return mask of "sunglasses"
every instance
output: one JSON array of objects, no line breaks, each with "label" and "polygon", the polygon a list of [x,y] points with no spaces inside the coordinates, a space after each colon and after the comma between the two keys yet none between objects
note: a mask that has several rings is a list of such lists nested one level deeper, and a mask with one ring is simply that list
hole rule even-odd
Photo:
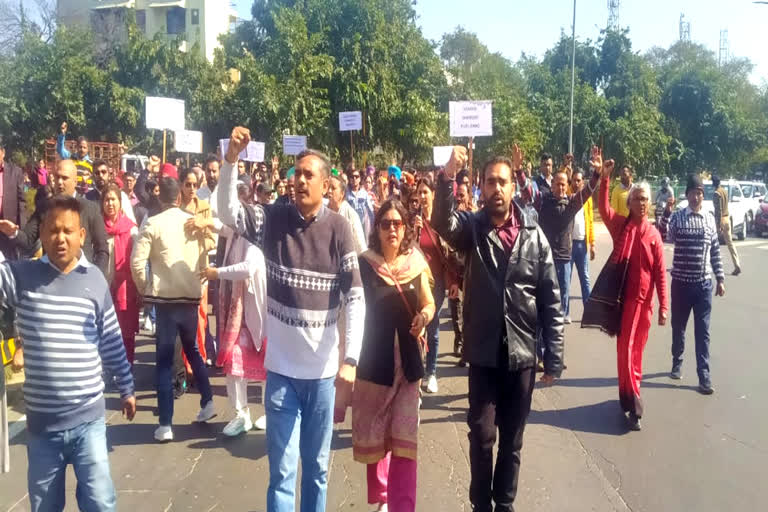
[{"label": "sunglasses", "polygon": [[390,231],[393,227],[398,230],[404,225],[402,219],[384,219],[380,221],[380,229],[386,231]]}]

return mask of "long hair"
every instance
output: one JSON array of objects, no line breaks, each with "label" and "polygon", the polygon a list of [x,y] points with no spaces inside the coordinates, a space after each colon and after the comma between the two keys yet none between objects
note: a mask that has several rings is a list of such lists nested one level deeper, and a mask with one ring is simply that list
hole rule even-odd
[{"label": "long hair", "polygon": [[409,221],[409,215],[407,210],[403,204],[397,199],[389,199],[382,204],[376,214],[373,226],[369,236],[369,248],[382,255],[381,241],[379,236],[381,221],[384,215],[389,211],[394,209],[399,213],[403,221],[404,227],[404,235],[399,248],[398,255],[404,254],[413,247],[415,239],[414,229],[412,225]]}]

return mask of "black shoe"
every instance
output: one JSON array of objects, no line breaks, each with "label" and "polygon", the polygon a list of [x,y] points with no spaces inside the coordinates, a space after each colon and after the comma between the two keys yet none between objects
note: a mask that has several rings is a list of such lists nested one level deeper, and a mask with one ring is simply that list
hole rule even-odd
[{"label": "black shoe", "polygon": [[701,381],[700,381],[698,389],[699,392],[704,395],[712,395],[715,391],[709,379]]},{"label": "black shoe", "polygon": [[670,378],[676,380],[681,380],[682,378],[682,365],[681,363],[679,364],[673,364],[673,366],[670,374]]},{"label": "black shoe", "polygon": [[741,274],[741,272],[742,272],[740,268],[736,268],[732,273],[731,275],[733,276],[737,276]]},{"label": "black shoe", "polygon": [[634,431],[638,431],[642,430],[642,426],[639,418],[634,412],[630,412],[628,416],[628,425],[630,430]]},{"label": "black shoe", "polygon": [[462,368],[466,367],[466,362],[464,359],[460,359],[457,363],[456,366]]}]

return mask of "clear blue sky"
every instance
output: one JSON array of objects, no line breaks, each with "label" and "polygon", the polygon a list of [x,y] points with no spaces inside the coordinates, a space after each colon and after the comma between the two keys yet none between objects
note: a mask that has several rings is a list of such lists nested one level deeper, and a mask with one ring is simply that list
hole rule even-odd
[{"label": "clear blue sky", "polygon": [[[717,54],[721,29],[729,29],[730,54],[739,57],[747,57],[756,65],[752,80],[755,84],[768,83],[768,5],[754,5],[751,0],[621,0],[620,25],[629,28],[634,50],[644,51],[654,46],[667,47],[679,38],[679,17],[682,12],[691,23],[691,36],[694,41],[705,45]],[[572,20],[572,1],[566,0],[417,0],[418,23],[427,38],[437,41],[445,33],[460,25],[476,34],[493,51],[499,52],[513,60],[517,60],[522,52],[540,56],[558,40],[561,29],[570,33]],[[605,27],[608,15],[607,0],[577,0],[577,38],[597,40],[601,28]],[[252,0],[233,0],[240,17],[249,18]]]}]

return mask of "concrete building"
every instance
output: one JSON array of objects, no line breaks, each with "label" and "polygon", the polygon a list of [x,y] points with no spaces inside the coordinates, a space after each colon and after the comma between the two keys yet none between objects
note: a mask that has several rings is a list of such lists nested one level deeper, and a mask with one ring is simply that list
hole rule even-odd
[{"label": "concrete building", "polygon": [[218,39],[221,34],[229,33],[230,28],[236,21],[236,15],[228,0],[58,0],[57,13],[59,22],[64,25],[76,24],[90,26],[94,31],[103,36],[105,42],[118,41],[126,36],[126,17],[135,13],[137,25],[149,39],[159,33],[171,39],[183,38],[180,49],[186,52],[198,43],[201,52],[209,61],[213,61],[214,51],[220,45]]}]

